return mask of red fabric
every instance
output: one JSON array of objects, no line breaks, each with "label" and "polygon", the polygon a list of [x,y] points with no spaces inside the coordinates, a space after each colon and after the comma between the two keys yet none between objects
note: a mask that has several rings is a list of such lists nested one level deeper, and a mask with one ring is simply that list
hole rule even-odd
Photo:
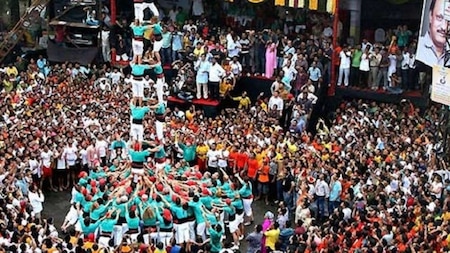
[{"label": "red fabric", "polygon": [[52,175],[52,169],[48,167],[43,166],[43,170],[42,168],[43,173],[43,177],[51,177]]}]

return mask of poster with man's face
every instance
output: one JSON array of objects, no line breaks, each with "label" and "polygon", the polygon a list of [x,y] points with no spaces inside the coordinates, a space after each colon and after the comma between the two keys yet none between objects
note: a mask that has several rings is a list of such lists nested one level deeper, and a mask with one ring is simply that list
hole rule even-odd
[{"label": "poster with man's face", "polygon": [[445,56],[447,47],[446,42],[447,25],[450,18],[450,10],[449,12],[450,5],[448,4],[449,0],[425,0],[423,8],[421,26],[419,36],[416,59],[431,67],[437,65],[444,66],[445,62]]}]

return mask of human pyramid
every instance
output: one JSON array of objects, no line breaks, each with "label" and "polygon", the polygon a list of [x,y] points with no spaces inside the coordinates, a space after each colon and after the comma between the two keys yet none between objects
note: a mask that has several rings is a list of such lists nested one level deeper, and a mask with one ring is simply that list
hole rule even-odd
[{"label": "human pyramid", "polygon": [[[252,204],[253,199],[251,182],[247,178],[243,179],[238,175],[230,176],[223,170],[204,172],[196,164],[181,163],[173,164],[166,156],[164,145],[167,137],[163,128],[167,109],[163,99],[163,90],[157,87],[165,82],[159,54],[160,44],[158,35],[161,30],[157,15],[152,18],[150,25],[144,25],[140,19],[141,15],[136,13],[136,20],[132,25],[134,34],[133,45],[134,58],[131,64],[133,97],[130,103],[131,118],[130,141],[123,140],[121,135],[116,136],[111,148],[115,158],[112,166],[101,167],[99,161],[87,172],[80,172],[78,184],[74,186],[71,212],[76,213],[78,218],[75,222],[65,222],[62,227],[64,231],[73,224],[78,234],[88,240],[97,242],[100,247],[110,248],[125,247],[135,244],[145,247],[155,245],[159,248],[171,245],[177,245],[188,249],[193,245],[209,244],[211,252],[219,252],[222,248],[222,240],[226,230],[232,235],[234,246],[239,248],[239,241],[243,239],[244,221],[249,224],[253,221]],[[150,101],[150,105],[143,105],[143,83],[142,78],[146,69],[153,69],[157,76],[156,85],[157,101]],[[146,29],[153,29],[153,59],[147,64],[142,64],[142,41],[140,37]],[[184,152],[195,152],[192,137],[178,140],[180,135],[170,136]],[[146,116],[155,124],[156,134],[152,140],[144,140]],[[142,10],[141,5],[134,10]]]}]

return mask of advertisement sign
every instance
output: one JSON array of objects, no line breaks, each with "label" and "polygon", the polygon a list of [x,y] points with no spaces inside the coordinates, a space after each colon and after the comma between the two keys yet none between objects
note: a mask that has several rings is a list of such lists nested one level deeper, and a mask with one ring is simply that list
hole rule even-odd
[{"label": "advertisement sign", "polygon": [[431,67],[435,65],[441,66],[445,65],[445,56],[447,49],[446,43],[448,21],[446,16],[450,16],[450,5],[447,4],[448,0],[425,0],[423,6],[421,24],[417,49],[416,59]]},{"label": "advertisement sign", "polygon": [[445,67],[437,65],[433,67],[432,78],[431,96],[431,100],[435,102],[450,106],[450,68]]}]

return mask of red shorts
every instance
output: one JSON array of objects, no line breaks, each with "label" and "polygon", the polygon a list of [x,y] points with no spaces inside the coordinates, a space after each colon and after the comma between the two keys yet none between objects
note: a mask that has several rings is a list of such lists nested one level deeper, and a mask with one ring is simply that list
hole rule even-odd
[{"label": "red shorts", "polygon": [[43,166],[42,171],[43,172],[42,176],[45,177],[50,177],[54,174],[51,173],[53,172],[51,168],[49,167],[47,167]]},{"label": "red shorts", "polygon": [[197,165],[200,172],[203,173],[206,171],[206,159],[197,158]]}]

